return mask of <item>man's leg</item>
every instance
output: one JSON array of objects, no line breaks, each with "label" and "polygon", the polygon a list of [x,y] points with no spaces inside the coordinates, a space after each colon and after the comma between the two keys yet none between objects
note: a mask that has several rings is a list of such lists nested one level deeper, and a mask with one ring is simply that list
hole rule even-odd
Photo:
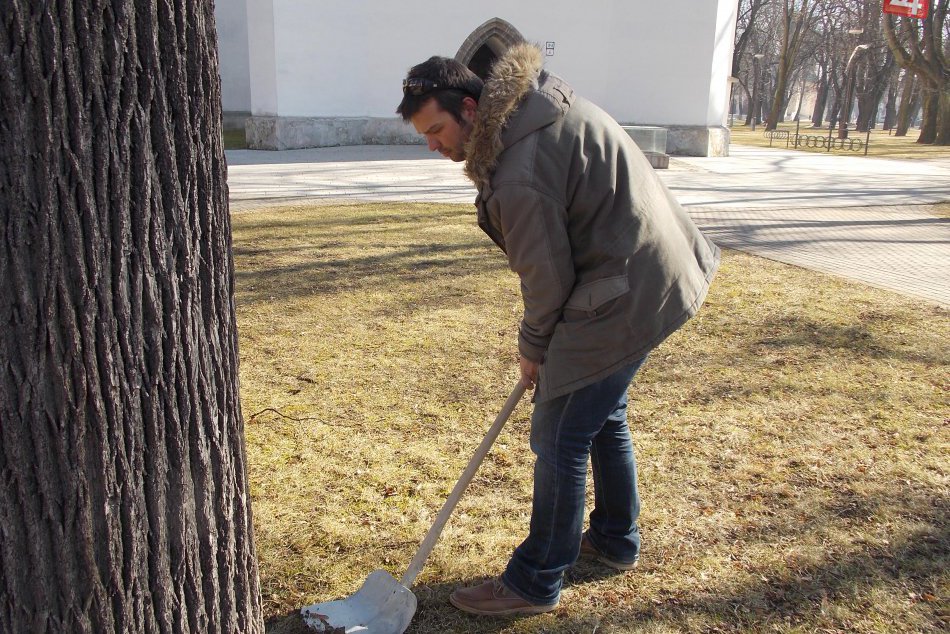
[{"label": "man's leg", "polygon": [[502,578],[505,585],[516,594],[533,603],[548,604],[558,600],[564,571],[578,558],[584,513],[587,465],[593,440],[602,430],[609,417],[617,412],[618,406],[641,362],[637,362],[594,384],[565,396],[537,404],[532,417],[531,448],[536,455],[533,508],[529,536],[516,550]]},{"label": "man's leg", "polygon": [[587,539],[596,551],[616,567],[625,568],[635,563],[639,557],[640,537],[637,523],[640,507],[635,456],[627,419],[627,399],[625,393],[614,411],[608,418],[600,433],[593,440],[591,456],[595,496],[594,508],[590,515],[590,528],[587,534]]}]

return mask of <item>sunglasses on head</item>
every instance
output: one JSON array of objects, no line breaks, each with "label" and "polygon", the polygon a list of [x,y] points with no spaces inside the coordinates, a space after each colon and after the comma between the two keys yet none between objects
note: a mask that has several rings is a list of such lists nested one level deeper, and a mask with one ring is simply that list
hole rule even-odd
[{"label": "sunglasses on head", "polygon": [[405,78],[402,85],[404,94],[408,94],[414,96],[422,96],[434,91],[441,90],[457,90],[466,94],[470,94],[467,90],[452,86],[441,84],[432,80],[421,78]]}]

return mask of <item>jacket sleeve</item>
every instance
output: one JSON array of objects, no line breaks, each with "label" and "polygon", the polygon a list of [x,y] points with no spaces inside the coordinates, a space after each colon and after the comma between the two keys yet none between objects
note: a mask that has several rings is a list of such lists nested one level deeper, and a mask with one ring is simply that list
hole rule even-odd
[{"label": "jacket sleeve", "polygon": [[519,332],[519,351],[526,359],[541,362],[574,284],[575,277],[567,224],[567,212],[564,205],[530,187],[522,185],[507,185],[495,191],[491,201],[500,222],[510,269],[519,275],[524,306],[524,313]]}]

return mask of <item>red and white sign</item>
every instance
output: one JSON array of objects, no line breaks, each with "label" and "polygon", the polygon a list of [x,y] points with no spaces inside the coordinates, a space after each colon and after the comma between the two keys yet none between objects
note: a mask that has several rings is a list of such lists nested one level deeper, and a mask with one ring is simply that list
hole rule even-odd
[{"label": "red and white sign", "polygon": [[908,17],[922,19],[926,18],[928,14],[928,0],[884,0],[883,7],[883,12]]}]

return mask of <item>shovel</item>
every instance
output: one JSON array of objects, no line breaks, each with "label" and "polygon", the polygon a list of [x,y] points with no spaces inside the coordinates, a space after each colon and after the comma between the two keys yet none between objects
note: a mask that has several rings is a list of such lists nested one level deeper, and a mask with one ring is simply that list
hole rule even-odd
[{"label": "shovel", "polygon": [[402,634],[408,626],[416,610],[417,600],[409,588],[425,564],[454,509],[507,420],[525,392],[525,386],[519,381],[473,456],[422,542],[400,582],[385,570],[376,570],[370,574],[356,593],[344,599],[311,605],[302,609],[301,614],[306,624],[318,632],[337,632],[369,634]]}]

